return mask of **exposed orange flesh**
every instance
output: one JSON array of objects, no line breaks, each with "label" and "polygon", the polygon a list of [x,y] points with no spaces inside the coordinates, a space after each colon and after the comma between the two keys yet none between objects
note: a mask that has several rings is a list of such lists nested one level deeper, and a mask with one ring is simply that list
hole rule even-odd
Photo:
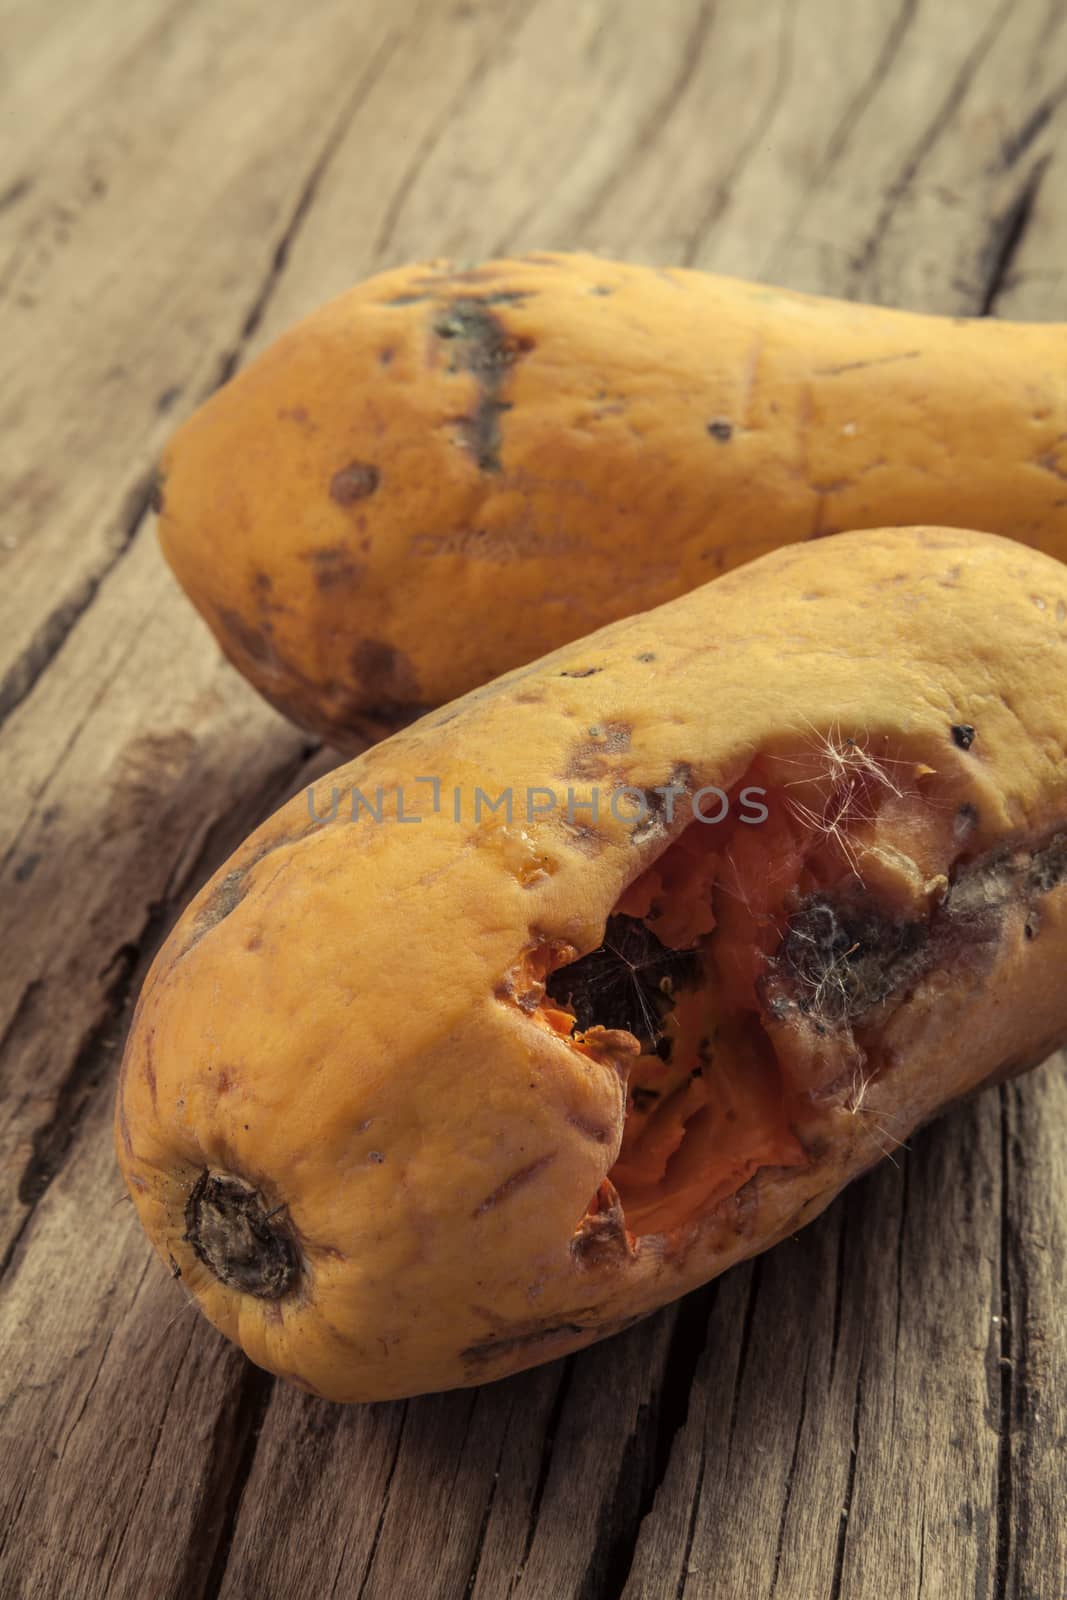
[{"label": "exposed orange flesh", "polygon": [[[669,950],[702,952],[705,970],[699,987],[679,990],[663,1023],[662,1051],[636,1055],[630,1073],[622,1145],[610,1174],[632,1236],[680,1228],[738,1190],[762,1166],[803,1166],[808,1157],[790,1126],[798,1096],[837,1081],[856,1064],[858,1046],[851,1030],[841,1031],[813,1051],[801,1027],[769,1033],[760,1025],[765,1004],[760,988],[786,932],[791,912],[811,896],[849,890],[872,872],[888,907],[906,914],[911,898],[893,852],[927,877],[945,868],[958,850],[953,841],[954,809],[929,790],[933,769],[884,755],[880,761],[845,740],[818,769],[786,775],[774,758],[755,764],[732,792],[725,821],[715,824],[693,823],[621,896],[614,913],[643,921]],[[739,794],[758,787],[769,814],[755,827],[737,820]],[[573,1014],[546,997],[539,1010],[553,1028],[569,1035],[576,1025]],[[588,1036],[573,1034],[581,1048]]]}]

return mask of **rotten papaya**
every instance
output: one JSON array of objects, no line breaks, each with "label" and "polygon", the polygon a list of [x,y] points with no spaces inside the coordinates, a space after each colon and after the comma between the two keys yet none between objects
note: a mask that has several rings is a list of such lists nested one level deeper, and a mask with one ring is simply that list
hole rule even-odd
[{"label": "rotten papaya", "polygon": [[922,316],[823,299],[699,273],[622,265],[590,257],[546,254],[459,270],[442,263],[387,272],[340,296],[281,337],[183,423],[164,454],[159,530],[167,560],[232,661],[280,710],[344,748],[385,733],[501,673],[619,617],[668,600],[774,547],[843,530],[922,522],[987,529],[1067,557],[1067,328]]},{"label": "rotten papaya", "polygon": [[1067,1039],[1067,566],[996,536],[922,528],[858,533],[780,549],[654,611],[628,619],[479,689],[325,777],[266,822],[196,896],[162,949],[143,989],[123,1062],[115,1128],[119,1162],[148,1235],[211,1320],[262,1365],[334,1400],[368,1400],[481,1382],[590,1344],[799,1228],[851,1180],[951,1101],[1040,1060]]}]

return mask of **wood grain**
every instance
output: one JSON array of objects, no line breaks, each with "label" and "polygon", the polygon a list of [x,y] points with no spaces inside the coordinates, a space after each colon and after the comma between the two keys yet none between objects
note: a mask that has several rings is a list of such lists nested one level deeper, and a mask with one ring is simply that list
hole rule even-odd
[{"label": "wood grain", "polygon": [[1054,1600],[1067,1593],[1066,1075],[1062,1058],[927,1129],[796,1239],[594,1351],[478,1391],[341,1411],[258,1374],[205,1325],[148,1250],[123,1197],[109,1145],[114,1074],[131,1003],[154,949],[191,892],[250,826],[329,759],[262,705],[227,667],[161,566],[148,502],[154,461],[172,424],[292,319],[372,270],[413,257],[579,247],[947,312],[1062,318],[1067,232],[1067,12],[1049,0],[769,0],[758,8],[733,0],[396,0],[349,6],[184,0],[90,0],[77,9],[11,0],[0,6],[7,130],[0,148],[0,759],[0,926],[6,958],[0,973],[0,1592],[5,1596],[474,1596],[474,1600],[879,1599],[889,1595]]}]

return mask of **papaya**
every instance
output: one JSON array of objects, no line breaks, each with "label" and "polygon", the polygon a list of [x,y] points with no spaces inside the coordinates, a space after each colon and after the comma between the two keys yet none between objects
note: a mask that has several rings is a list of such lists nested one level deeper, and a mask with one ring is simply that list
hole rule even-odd
[{"label": "papaya", "polygon": [[202,888],[174,927],[145,981],[123,1057],[115,1143],[129,1192],[154,1247],[213,1323],[265,1368],[334,1401],[367,1401],[479,1383],[590,1345],[803,1226],[842,1188],[949,1103],[1041,1060],[1067,1038],[1067,569],[1048,556],[995,536],[919,526],[785,546],[661,607],[617,623],[484,686],[369,749],[282,806]]},{"label": "papaya", "polygon": [[622,265],[588,256],[541,254],[462,270],[441,262],[389,271],[343,294],[278,339],[180,426],[162,460],[159,532],[168,562],[230,659],[277,708],[346,751],[618,617],[658,605],[780,544],[881,525],[937,523],[996,531],[1064,558],[1067,545],[1067,328],[916,315],[825,299],[698,273]]}]

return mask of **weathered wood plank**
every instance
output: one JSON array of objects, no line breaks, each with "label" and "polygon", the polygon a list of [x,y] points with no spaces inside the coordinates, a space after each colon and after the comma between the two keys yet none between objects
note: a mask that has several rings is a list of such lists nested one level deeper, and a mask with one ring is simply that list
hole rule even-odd
[{"label": "weathered wood plank", "polygon": [[[279,266],[288,232],[297,223],[338,132],[414,22],[414,1],[350,9],[315,0],[297,10],[242,2],[222,8],[202,3],[179,7],[114,53],[94,95],[74,104],[33,155],[21,194],[0,216],[0,335],[10,372],[0,407],[0,507],[4,523],[0,601],[0,716],[23,697],[134,535],[147,504],[151,471],[178,400],[194,404],[239,352]],[[109,7],[117,45],[124,39],[123,6]]]},{"label": "weathered wood plank", "polygon": [[1049,1595],[1065,1590],[1064,1500],[1066,1084],[1061,1064],[955,1115],[850,1193],[800,1238],[597,1350],[482,1391],[341,1412],[259,1376],[198,1320],[148,1251],[120,1194],[110,1152],[110,1098],[124,1015],[153,944],[193,885],[285,787],[308,751],[228,670],[160,567],[143,512],[148,472],[165,432],[225,370],[319,300],[375,268],[413,256],[573,246],[771,277],[796,285],[948,310],[1062,316],[1067,130],[1063,11],[1034,0],[903,0],[896,10],[808,0],[749,7],[671,0],[652,17],[639,0],[334,8],[92,1],[75,17],[20,2],[0,15],[27,66],[16,93],[24,140],[0,156],[0,338],[17,378],[5,391],[0,666],[6,671],[0,1001],[2,1222],[0,1589],[19,1595],[344,1593],[500,1596],[726,1596]]}]

